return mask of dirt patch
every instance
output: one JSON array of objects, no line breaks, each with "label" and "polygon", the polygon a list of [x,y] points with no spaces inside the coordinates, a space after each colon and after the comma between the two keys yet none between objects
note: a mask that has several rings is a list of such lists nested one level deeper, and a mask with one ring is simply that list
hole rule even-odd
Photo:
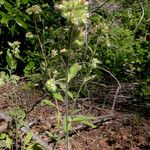
[{"label": "dirt patch", "polygon": [[[125,112],[119,112],[115,112],[114,118],[103,122],[98,125],[95,129],[90,128],[86,128],[83,130],[74,134],[70,137],[70,149],[79,150],[128,150],[126,149],[135,150],[150,150],[150,119],[146,119],[142,117],[138,116],[138,114],[133,114]],[[27,88],[26,87],[25,83],[21,82],[15,88],[9,83],[4,86],[0,88],[0,111],[5,112],[15,106],[20,106],[26,111],[27,115],[26,120],[30,122],[37,120],[35,124],[32,127],[33,132],[39,135],[44,141],[48,143],[53,140],[46,134],[46,131],[58,133],[59,135],[60,131],[55,127],[56,120],[55,115],[56,111],[47,106],[41,106],[40,102],[43,96],[45,96],[43,91],[37,88],[32,90]],[[100,105],[97,100],[91,100],[89,99],[84,101],[79,101],[77,106],[80,111],[79,113],[86,115],[90,115],[99,116],[106,115],[110,113],[111,107],[107,106],[104,108],[100,107]],[[65,150],[65,143],[63,139],[59,143],[55,143],[58,150]],[[63,116],[65,111],[64,105],[60,105],[60,110]]]}]

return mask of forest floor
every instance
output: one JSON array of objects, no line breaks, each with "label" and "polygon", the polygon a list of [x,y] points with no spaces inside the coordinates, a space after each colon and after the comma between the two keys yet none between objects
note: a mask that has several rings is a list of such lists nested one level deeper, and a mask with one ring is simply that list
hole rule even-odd
[{"label": "forest floor", "polygon": [[[70,144],[73,150],[78,150],[137,150],[150,150],[150,117],[148,116],[144,117],[140,117],[140,115],[136,113],[125,111],[121,111],[121,108],[115,109],[120,111],[114,111],[114,115],[112,119],[105,120],[99,123],[96,128],[84,128],[83,130],[75,132],[71,135],[70,140]],[[55,114],[54,110],[47,106],[43,106],[40,102],[42,99],[47,97],[41,89],[37,89],[31,90],[26,88],[26,84],[22,82],[16,87],[11,86],[9,83],[2,87],[0,87],[0,112],[7,112],[16,106],[20,106],[26,113],[26,121],[29,122],[36,121],[31,127],[34,133],[39,135],[41,139],[47,143],[53,142],[49,137],[45,134],[45,131],[55,132],[56,133],[60,133],[58,129],[55,126],[55,120],[54,118]],[[101,107],[97,100],[89,100],[91,99],[80,102],[77,107],[81,110],[79,113],[86,115],[103,116],[108,115],[111,110],[110,106]],[[64,140],[61,140],[56,146],[58,150],[65,150]],[[60,105],[59,110],[63,115],[65,110],[64,105]]]}]

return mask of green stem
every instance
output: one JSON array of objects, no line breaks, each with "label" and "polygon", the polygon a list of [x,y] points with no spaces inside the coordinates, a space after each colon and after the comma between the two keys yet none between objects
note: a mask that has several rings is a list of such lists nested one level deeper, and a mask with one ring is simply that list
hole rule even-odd
[{"label": "green stem", "polygon": [[66,62],[66,81],[65,88],[66,86],[65,93],[65,111],[66,109],[65,113],[66,127],[65,140],[66,138],[66,150],[70,149],[69,148],[69,141],[68,136],[69,138],[68,125],[68,121],[69,113],[68,109],[69,111],[68,102],[68,94],[69,86],[68,81],[69,67],[69,58],[68,51],[70,50],[72,41],[73,27],[74,26],[70,26],[68,38],[68,44],[67,49],[68,47],[67,51]]}]

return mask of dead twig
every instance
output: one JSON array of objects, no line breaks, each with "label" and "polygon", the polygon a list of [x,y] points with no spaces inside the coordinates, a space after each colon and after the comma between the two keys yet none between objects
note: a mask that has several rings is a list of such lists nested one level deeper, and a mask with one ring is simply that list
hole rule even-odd
[{"label": "dead twig", "polygon": [[142,10],[142,16],[141,16],[139,21],[134,31],[135,32],[136,32],[144,17],[144,12],[145,14],[144,9],[144,8],[141,1],[139,0],[138,1]]},{"label": "dead twig", "polygon": [[114,78],[118,85],[117,90],[116,90],[113,102],[112,108],[110,113],[112,116],[115,108],[115,106],[116,102],[119,91],[121,88],[122,87],[120,83],[116,77],[109,71],[106,69],[102,67],[97,67],[100,69],[108,73]]},{"label": "dead twig", "polygon": [[[50,145],[49,145],[44,141],[42,141],[44,140],[40,138],[39,135],[37,135],[33,133],[32,134],[32,139],[36,141],[36,142],[42,146],[44,146],[42,147],[46,150],[53,150],[53,148],[52,144]],[[8,122],[11,122],[12,120],[12,118],[4,113],[2,112],[0,112],[0,119],[1,119],[3,120],[7,123],[1,126],[0,127],[0,133],[4,132],[7,128],[8,126]],[[26,125],[20,129],[22,130],[22,131],[27,134],[27,133],[31,131],[30,127],[28,126],[30,126],[34,123],[26,123]]]}]

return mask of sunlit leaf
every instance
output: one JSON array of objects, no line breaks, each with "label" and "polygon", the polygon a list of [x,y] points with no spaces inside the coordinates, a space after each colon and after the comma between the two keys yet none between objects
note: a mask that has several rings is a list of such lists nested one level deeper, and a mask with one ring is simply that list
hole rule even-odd
[{"label": "sunlit leaf", "polygon": [[69,71],[68,78],[68,82],[76,76],[81,67],[80,66],[78,63],[74,63],[76,64],[73,64]]},{"label": "sunlit leaf", "polygon": [[0,3],[3,5],[5,1],[6,0],[0,0]]},{"label": "sunlit leaf", "polygon": [[16,0],[16,7],[19,8],[20,6],[20,0]]},{"label": "sunlit leaf", "polygon": [[45,100],[42,100],[42,104],[45,104],[49,106],[49,107],[53,107],[57,108],[57,107],[54,103],[47,99],[43,99]]},{"label": "sunlit leaf", "polygon": [[32,131],[28,132],[28,133],[24,139],[24,144],[27,145],[29,144],[32,138],[32,134],[33,136]]},{"label": "sunlit leaf", "polygon": [[17,24],[25,29],[29,28],[28,27],[28,25],[18,17],[17,17],[13,20],[15,20]]},{"label": "sunlit leaf", "polygon": [[72,119],[73,122],[78,122],[88,120],[94,120],[96,118],[92,116],[79,115],[81,116],[77,116]]},{"label": "sunlit leaf", "polygon": [[7,134],[6,139],[6,147],[10,150],[11,150],[12,144],[12,140]]},{"label": "sunlit leaf", "polygon": [[64,101],[62,96],[58,93],[53,93],[53,97],[58,100],[60,101]]},{"label": "sunlit leaf", "polygon": [[83,120],[85,121],[79,121],[82,123],[93,128],[97,128],[96,127],[94,124],[87,120]]},{"label": "sunlit leaf", "polygon": [[54,79],[49,79],[45,84],[45,88],[50,92],[56,92],[57,88],[56,84]]}]

